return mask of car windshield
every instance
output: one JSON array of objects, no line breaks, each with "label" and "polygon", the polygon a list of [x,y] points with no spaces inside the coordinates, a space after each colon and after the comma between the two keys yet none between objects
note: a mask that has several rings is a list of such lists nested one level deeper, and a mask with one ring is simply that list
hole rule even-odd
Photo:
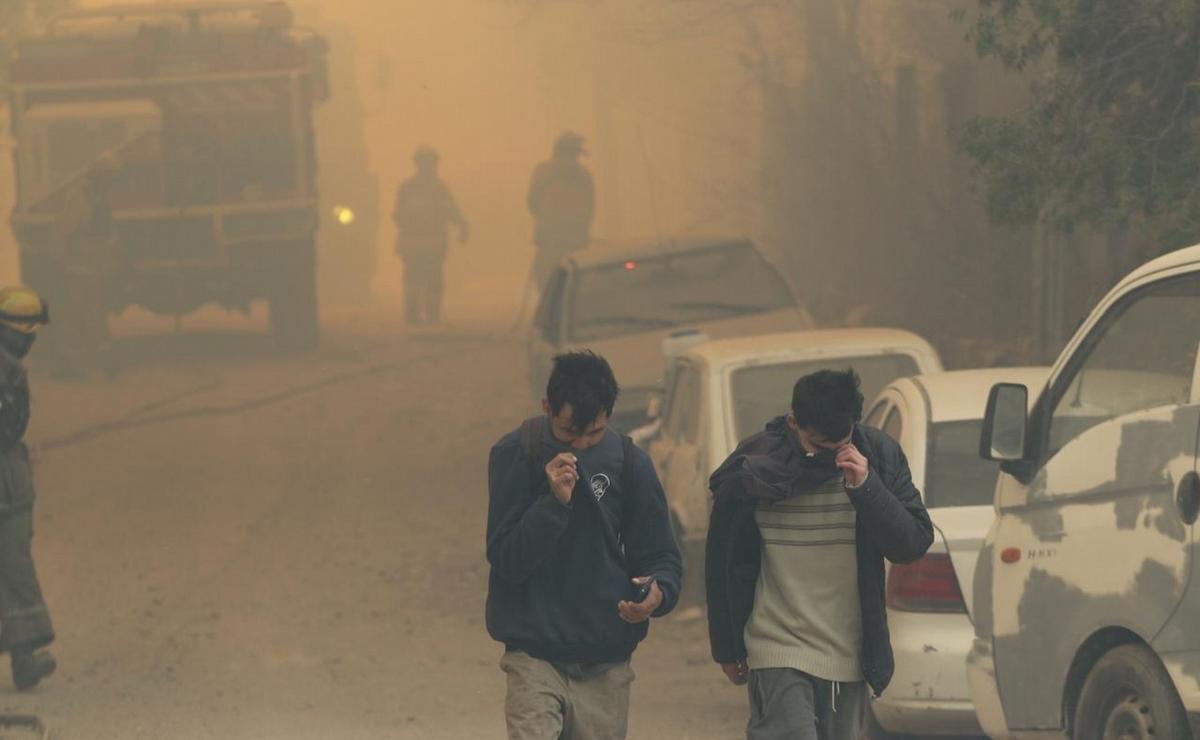
[{"label": "car windshield", "polygon": [[737,437],[743,439],[761,430],[772,418],[786,413],[796,381],[801,377],[822,370],[843,370],[850,366],[861,376],[863,397],[871,399],[886,385],[897,378],[917,374],[918,368],[913,357],[903,354],[881,354],[856,357],[831,357],[804,361],[745,367],[734,372],[732,378],[732,399]]},{"label": "car windshield", "polygon": [[998,475],[998,465],[981,458],[979,454],[979,440],[982,434],[982,420],[973,420],[933,423],[929,439],[928,462],[924,495],[927,507],[946,507],[988,505],[992,503]]},{"label": "car windshield", "polygon": [[750,243],[741,242],[685,252],[599,266],[578,271],[572,302],[573,323],[569,336],[576,342],[593,340],[793,307],[796,303],[784,280]]}]

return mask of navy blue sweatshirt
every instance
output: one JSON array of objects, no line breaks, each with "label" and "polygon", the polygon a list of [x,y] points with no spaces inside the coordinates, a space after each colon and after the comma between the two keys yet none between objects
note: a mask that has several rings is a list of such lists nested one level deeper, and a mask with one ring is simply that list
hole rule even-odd
[{"label": "navy blue sweatshirt", "polygon": [[[630,625],[619,618],[617,602],[635,598],[632,577],[655,575],[665,599],[653,616],[665,616],[676,604],[682,573],[681,559],[672,532],[664,493],[648,455],[632,446],[632,459],[625,461],[621,437],[610,429],[599,444],[584,451],[574,450],[553,438],[546,424],[537,476],[531,480],[531,465],[524,450],[519,429],[503,437],[491,450],[489,465],[489,504],[486,551],[491,568],[486,613],[488,633],[508,648],[548,661],[568,663],[604,663],[626,661],[648,632],[648,622]],[[576,454],[581,475],[569,506],[561,503],[552,495],[543,467],[561,451]]]}]

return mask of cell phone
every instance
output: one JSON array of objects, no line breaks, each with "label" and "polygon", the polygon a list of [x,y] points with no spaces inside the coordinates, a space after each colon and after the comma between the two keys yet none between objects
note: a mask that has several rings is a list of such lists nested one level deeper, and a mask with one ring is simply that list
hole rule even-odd
[{"label": "cell phone", "polygon": [[639,603],[645,600],[649,595],[653,585],[656,581],[656,577],[652,575],[648,578],[646,582],[639,587],[635,599],[635,603]]}]

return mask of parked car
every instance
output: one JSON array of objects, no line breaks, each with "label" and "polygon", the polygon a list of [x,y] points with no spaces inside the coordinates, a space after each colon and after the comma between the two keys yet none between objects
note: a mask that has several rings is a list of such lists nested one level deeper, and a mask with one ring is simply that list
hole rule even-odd
[{"label": "parked car", "polygon": [[1027,386],[1001,383],[991,391],[980,448],[984,457],[1004,463],[995,494],[996,517],[980,553],[973,592],[976,635],[968,661],[969,685],[982,727],[993,738],[1067,735],[1078,739],[1200,737],[1200,583],[1196,521],[1200,505],[1197,446],[1200,436],[1200,364],[1200,246],[1181,250],[1152,261],[1124,278],[1091,313],[1061,354],[1031,413],[1026,414]]},{"label": "parked car", "polygon": [[538,307],[529,347],[531,394],[542,399],[554,354],[585,347],[605,356],[610,362],[623,389],[612,419],[614,427],[629,432],[643,421],[649,400],[662,389],[664,339],[684,329],[693,329],[714,338],[810,328],[815,324],[786,280],[750,240],[734,238],[676,241],[625,248],[592,248],[567,257],[551,277]]},{"label": "parked car", "polygon": [[823,369],[853,368],[861,375],[864,394],[871,397],[896,377],[941,371],[941,362],[934,348],[920,336],[901,330],[860,328],[816,330],[710,341],[689,347],[677,357],[660,430],[647,447],[665,489],[674,527],[684,556],[687,598],[691,601],[703,600],[704,546],[711,503],[707,482],[710,474],[734,449],[740,440],[762,430],[769,420],[787,412],[794,384],[801,376]]},{"label": "parked car", "polygon": [[967,686],[965,660],[974,638],[971,608],[971,584],[978,552],[994,516],[992,500],[999,471],[996,464],[979,458],[978,445],[988,393],[994,384],[1001,381],[1037,386],[1044,384],[1050,368],[999,368],[948,372],[897,379],[887,386],[870,405],[863,421],[897,439],[909,460],[913,477],[935,526],[936,540],[924,558],[912,564],[889,566],[886,593],[888,617],[896,659],[896,672],[888,691],[872,702],[868,738],[882,740],[902,734],[939,735],[979,734],[980,729]]},{"label": "parked car", "polygon": [[695,330],[683,330],[672,334],[662,343],[662,351],[664,366],[661,384],[662,390],[651,398],[640,423],[627,432],[634,444],[644,450],[648,451],[649,442],[656,437],[662,425],[663,404],[666,390],[672,386],[677,357],[690,346],[712,340],[708,336]]}]

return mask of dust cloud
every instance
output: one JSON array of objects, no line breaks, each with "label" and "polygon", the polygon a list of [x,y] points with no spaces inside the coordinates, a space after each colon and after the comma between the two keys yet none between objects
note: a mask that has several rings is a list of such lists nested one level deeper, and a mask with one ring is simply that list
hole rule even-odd
[{"label": "dust cloud", "polygon": [[[933,340],[950,366],[1020,355],[1028,346],[1015,236],[991,230],[969,192],[967,166],[954,151],[948,129],[972,115],[1013,103],[1021,88],[975,62],[948,16],[954,2],[897,3],[880,0],[793,3],[500,0],[293,0],[297,24],[327,39],[330,97],[313,111],[321,219],[317,253],[322,340],[312,352],[280,351],[268,337],[272,319],[261,300],[238,311],[209,304],[178,317],[131,305],[110,316],[108,361],[56,374],[35,348],[31,357],[34,419],[28,437],[37,470],[36,560],[57,633],[58,672],[31,694],[0,687],[1,708],[44,716],[59,738],[450,738],[503,736],[503,675],[483,622],[487,450],[493,442],[539,409],[529,390],[527,277],[534,254],[533,224],[525,202],[531,174],[566,129],[582,134],[597,193],[592,250],[617,250],[627,243],[712,235],[753,238],[823,325],[882,322],[918,331]],[[693,609],[657,623],[636,656],[631,738],[731,738],[745,725],[745,696],[725,684],[708,656],[703,618]],[[448,244],[444,323],[436,328],[404,325],[404,267],[394,251],[393,199],[422,145],[438,150],[442,179],[471,227],[468,242]],[[5,284],[22,279],[17,238],[6,230],[0,248]],[[7,212],[17,202],[11,158],[0,158],[0,196]],[[993,304],[1016,320],[967,320],[964,309]]]}]

